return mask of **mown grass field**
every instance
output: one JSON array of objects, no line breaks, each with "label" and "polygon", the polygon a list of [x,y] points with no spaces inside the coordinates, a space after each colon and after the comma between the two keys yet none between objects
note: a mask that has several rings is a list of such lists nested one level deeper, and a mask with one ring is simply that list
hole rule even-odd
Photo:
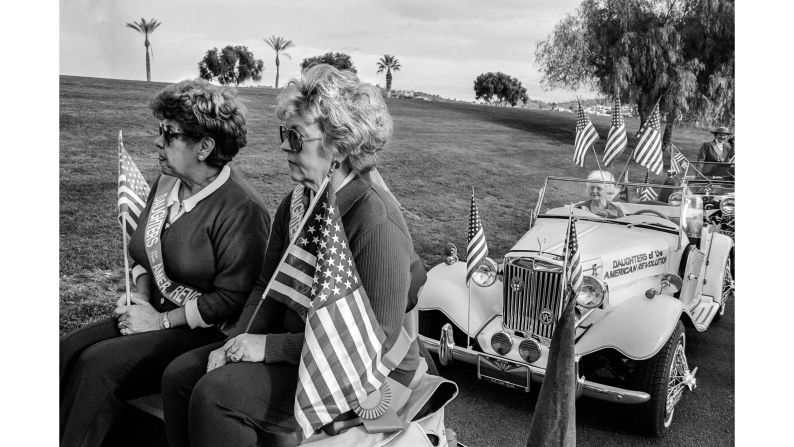
[{"label": "mown grass field", "polygon": [[[491,254],[499,257],[527,228],[527,217],[537,198],[537,192],[546,175],[583,176],[596,165],[591,153],[584,169],[572,164],[575,116],[568,113],[389,98],[387,103],[394,118],[394,139],[381,156],[380,171],[403,206],[416,249],[429,268],[441,261],[444,242],[452,241],[464,255],[470,191],[473,185]],[[60,332],[109,314],[114,298],[124,289],[121,233],[116,219],[117,133],[123,129],[125,146],[150,184],[159,172],[154,144],[158,124],[146,105],[149,98],[166,84],[63,76],[60,81]],[[278,149],[277,122],[274,113],[277,90],[265,88],[242,88],[239,92],[248,108],[248,144],[233,163],[262,195],[271,212],[290,187],[285,157]],[[706,130],[678,129],[673,141],[688,156],[694,156],[700,142],[710,138]],[[597,147],[601,152],[609,127],[609,117],[591,117],[603,139]],[[644,172],[632,162],[630,179],[644,179]],[[630,134],[640,126],[635,118],[626,120]],[[618,160],[614,169],[622,168],[628,153]]]},{"label": "mown grass field", "polygon": [[[428,268],[442,261],[441,249],[448,240],[456,244],[464,258],[470,191],[474,188],[491,256],[500,257],[527,228],[529,215],[545,176],[582,177],[597,166],[590,153],[585,169],[572,164],[575,116],[569,113],[399,99],[386,100],[394,119],[394,139],[380,159],[380,171],[401,203],[417,250]],[[158,123],[148,110],[147,99],[166,84],[60,76],[60,333],[110,314],[115,298],[124,290],[121,234],[116,216],[117,134],[123,129],[125,146],[150,184],[159,172],[154,144]],[[633,434],[626,420],[631,408],[618,408],[593,401],[579,401],[578,445],[733,445],[734,382],[733,313],[732,307],[717,331],[690,335],[693,363],[708,366],[702,368],[706,390],[685,398],[678,412],[672,436],[662,443]],[[461,395],[448,407],[447,422],[467,445],[495,445],[516,446],[524,444],[538,390],[525,394],[477,381],[475,371],[463,367],[448,371],[461,387]],[[290,186],[284,154],[278,150],[277,121],[274,114],[277,91],[269,88],[241,88],[240,95],[248,107],[248,144],[233,163],[261,194],[272,213]],[[673,141],[684,154],[693,159],[701,142],[711,139],[707,129],[677,128]],[[609,117],[591,117],[602,139],[596,146],[600,157],[609,128]],[[638,120],[626,118],[630,148],[634,148]],[[630,165],[630,179],[637,181],[644,179],[645,171],[634,163]],[[622,168],[628,156],[628,150],[613,167],[613,172]]]}]

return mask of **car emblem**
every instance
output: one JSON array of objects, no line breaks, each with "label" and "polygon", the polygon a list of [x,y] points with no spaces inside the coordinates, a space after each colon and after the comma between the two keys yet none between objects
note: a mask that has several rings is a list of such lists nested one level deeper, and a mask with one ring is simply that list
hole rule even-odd
[{"label": "car emblem", "polygon": [[518,293],[522,288],[522,283],[519,277],[514,277],[511,282],[510,286],[514,293]]},{"label": "car emblem", "polygon": [[545,308],[541,311],[540,316],[540,320],[542,324],[547,325],[551,323],[553,319],[551,310],[547,308]]}]

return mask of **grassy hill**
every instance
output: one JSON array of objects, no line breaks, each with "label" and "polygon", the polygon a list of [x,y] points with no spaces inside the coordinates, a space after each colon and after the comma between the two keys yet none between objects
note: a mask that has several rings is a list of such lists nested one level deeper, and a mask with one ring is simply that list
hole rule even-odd
[{"label": "grassy hill", "polygon": [[[528,218],[544,178],[549,175],[582,177],[596,167],[591,153],[584,169],[572,164],[575,118],[571,113],[475,105],[467,103],[386,99],[394,120],[394,139],[379,159],[381,173],[403,206],[416,249],[429,268],[442,261],[441,249],[448,240],[456,244],[464,257],[471,186],[474,188],[491,256],[500,257],[527,228]],[[159,171],[154,143],[158,125],[147,106],[148,99],[166,84],[160,83],[62,76],[60,80],[60,332],[110,314],[113,302],[124,289],[121,233],[116,219],[117,133],[123,129],[125,147],[151,185]],[[270,211],[291,188],[284,153],[280,152],[275,111],[276,89],[240,88],[240,94],[248,109],[248,144],[233,163],[261,194]],[[706,130],[678,129],[673,140],[686,156],[693,158],[701,142],[711,138]],[[600,159],[609,126],[609,117],[591,117],[602,139],[597,146]],[[632,162],[630,179],[643,179],[646,171]],[[625,119],[631,135],[640,127],[637,119]],[[622,168],[629,151],[612,168]],[[630,136],[629,147],[633,148],[637,141]]]}]

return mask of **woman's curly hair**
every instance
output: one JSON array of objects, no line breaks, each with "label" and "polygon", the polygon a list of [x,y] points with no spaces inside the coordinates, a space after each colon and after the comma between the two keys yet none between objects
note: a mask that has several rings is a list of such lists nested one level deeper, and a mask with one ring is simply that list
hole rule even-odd
[{"label": "woman's curly hair", "polygon": [[161,120],[168,119],[178,122],[184,132],[199,137],[211,137],[215,142],[215,148],[207,158],[206,163],[220,168],[233,159],[242,147],[247,145],[246,117],[247,109],[237,97],[237,91],[232,88],[213,85],[202,79],[182,81],[165,87],[151,99],[149,106],[155,117]]},{"label": "woman's curly hair", "polygon": [[324,135],[325,147],[346,159],[347,166],[352,170],[359,173],[367,172],[377,165],[377,152],[383,149],[391,137],[393,129],[393,121],[379,90],[369,84],[362,83],[353,72],[345,70],[341,71],[327,64],[318,64],[303,71],[300,79],[290,81],[284,91],[279,95],[276,113],[280,120],[285,121],[291,116],[297,114],[308,122],[317,121]]}]

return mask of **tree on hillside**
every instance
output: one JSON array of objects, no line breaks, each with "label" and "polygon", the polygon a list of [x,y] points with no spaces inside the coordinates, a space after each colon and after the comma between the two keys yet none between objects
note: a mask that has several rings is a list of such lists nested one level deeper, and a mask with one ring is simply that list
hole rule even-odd
[{"label": "tree on hillside", "polygon": [[305,70],[305,69],[318,64],[329,64],[340,70],[349,70],[356,74],[357,71],[353,64],[351,57],[344,53],[335,53],[329,52],[322,55],[304,59],[300,64],[301,70]]},{"label": "tree on hillside", "polygon": [[549,38],[536,44],[536,61],[543,74],[542,82],[546,87],[593,88],[608,96],[619,96],[623,103],[636,103],[642,124],[658,99],[667,123],[663,143],[668,146],[675,123],[685,119],[705,124],[716,122],[727,124],[734,122],[734,0],[694,0],[683,2],[679,0],[584,0],[574,14],[569,14],[558,23]]},{"label": "tree on hillside", "polygon": [[127,23],[126,26],[135,30],[144,35],[145,39],[144,43],[145,47],[146,77],[147,82],[151,82],[149,46],[150,47],[149,35],[155,31],[155,30],[162,24],[152,17],[148,22],[143,18],[141,18],[140,22]]},{"label": "tree on hillside", "polygon": [[476,99],[482,99],[489,103],[496,97],[497,104],[516,106],[519,100],[526,104],[528,100],[527,91],[517,79],[501,72],[494,73],[489,72],[479,75],[474,82],[474,90],[476,95]]},{"label": "tree on hillside", "polygon": [[229,45],[220,50],[216,48],[208,50],[204,57],[198,64],[199,72],[199,76],[204,79],[209,80],[217,79],[218,82],[223,85],[233,84],[237,86],[249,79],[256,81],[261,80],[261,73],[264,69],[262,59],[256,59],[251,51],[245,46],[233,46]]},{"label": "tree on hillside", "polygon": [[394,56],[388,54],[384,54],[384,55],[377,63],[378,70],[376,74],[379,74],[385,70],[386,70],[386,86],[387,94],[391,90],[392,80],[392,71],[398,71],[401,67],[399,60]]},{"label": "tree on hillside", "polygon": [[275,64],[276,68],[275,88],[278,88],[279,74],[280,64],[279,55],[280,53],[291,60],[291,56],[286,53],[281,53],[285,50],[289,48],[295,46],[293,42],[281,36],[276,36],[274,35],[269,38],[263,40],[276,52]]}]

